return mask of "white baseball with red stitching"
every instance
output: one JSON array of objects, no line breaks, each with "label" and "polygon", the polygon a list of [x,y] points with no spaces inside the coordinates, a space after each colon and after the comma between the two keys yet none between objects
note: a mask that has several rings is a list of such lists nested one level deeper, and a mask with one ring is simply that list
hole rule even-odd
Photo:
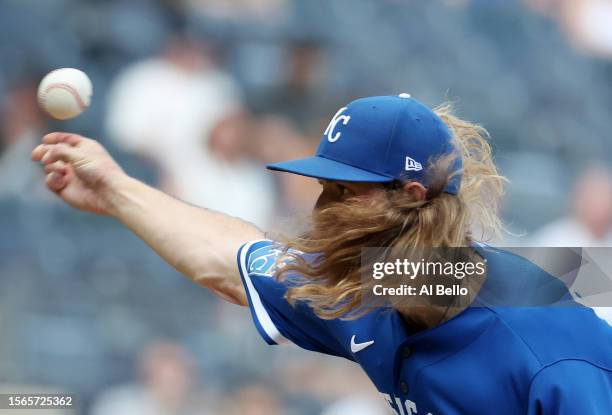
[{"label": "white baseball with red stitching", "polygon": [[43,78],[38,89],[38,102],[42,109],[53,118],[61,120],[71,119],[79,115],[89,106],[93,90],[91,82],[89,78],[83,71],[72,68],[63,68],[52,71]]}]

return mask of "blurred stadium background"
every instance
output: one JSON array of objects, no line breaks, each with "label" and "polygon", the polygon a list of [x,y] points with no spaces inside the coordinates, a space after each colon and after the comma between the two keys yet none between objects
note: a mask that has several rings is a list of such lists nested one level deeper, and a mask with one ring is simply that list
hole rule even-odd
[{"label": "blurred stadium background", "polygon": [[[318,188],[314,181],[264,171],[263,163],[311,153],[332,113],[345,102],[359,96],[406,92],[431,105],[453,100],[463,117],[481,122],[490,131],[498,165],[510,180],[502,215],[515,235],[497,242],[516,245],[609,245],[612,241],[611,123],[612,101],[612,1],[608,0],[164,0],[1,0],[0,15],[0,391],[67,390],[79,396],[78,414],[286,414],[375,415],[383,413],[368,381],[352,365],[291,349],[270,350],[258,337],[246,310],[224,304],[179,276],[117,222],[69,210],[44,191],[42,170],[28,159],[30,151],[45,132],[65,129],[100,139],[130,173],[181,198],[242,217],[277,232],[310,209]],[[52,122],[39,112],[35,98],[36,84],[47,71],[68,65],[88,72],[95,88],[92,106],[84,115],[70,122]]]}]

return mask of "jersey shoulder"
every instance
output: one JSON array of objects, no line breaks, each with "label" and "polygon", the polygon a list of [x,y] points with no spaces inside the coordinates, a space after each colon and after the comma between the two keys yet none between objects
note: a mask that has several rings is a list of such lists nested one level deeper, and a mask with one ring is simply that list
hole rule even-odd
[{"label": "jersey shoulder", "polygon": [[483,287],[484,295],[494,300],[485,304],[498,318],[508,331],[519,339],[542,365],[548,365],[564,359],[578,359],[612,369],[612,327],[606,322],[598,317],[593,310],[574,301],[565,283],[560,279],[550,274],[529,260],[521,256],[499,248],[486,247],[479,250],[487,262],[487,281]]},{"label": "jersey shoulder", "polygon": [[498,317],[499,321],[526,346],[542,366],[550,365],[563,360],[582,360],[598,366],[612,370],[612,326],[598,317],[592,309],[579,305],[563,307],[508,307],[491,309]]},{"label": "jersey shoulder", "polygon": [[[572,302],[573,300],[566,283],[559,278],[546,271],[530,260],[513,252],[488,246],[481,245],[476,248],[478,253],[485,259],[487,271],[487,279],[479,294],[479,300],[485,305],[496,307],[539,306]],[[578,262],[575,268],[580,267]]]}]

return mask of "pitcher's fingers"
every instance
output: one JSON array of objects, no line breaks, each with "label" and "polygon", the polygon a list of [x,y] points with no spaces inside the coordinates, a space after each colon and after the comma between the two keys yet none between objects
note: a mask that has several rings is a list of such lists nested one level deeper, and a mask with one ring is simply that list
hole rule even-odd
[{"label": "pitcher's fingers", "polygon": [[56,193],[60,191],[64,188],[66,184],[66,180],[64,176],[56,172],[51,172],[46,177],[46,184],[48,188],[52,191]]},{"label": "pitcher's fingers", "polygon": [[67,167],[66,163],[60,160],[46,165],[45,164],[44,169],[45,173],[50,174],[48,173],[56,172],[64,176],[67,172]]},{"label": "pitcher's fingers", "polygon": [[42,158],[41,161],[45,165],[53,163],[59,160],[69,163],[79,160],[79,151],[76,149],[67,145],[59,143],[61,144],[52,145]]},{"label": "pitcher's fingers", "polygon": [[63,132],[56,132],[45,135],[41,141],[45,144],[53,144],[64,143],[73,146],[79,143],[83,138],[82,136],[75,134]]},{"label": "pitcher's fingers", "polygon": [[34,148],[34,149],[31,154],[31,157],[33,161],[40,161],[45,154],[48,150],[49,146],[42,144],[41,144]]}]

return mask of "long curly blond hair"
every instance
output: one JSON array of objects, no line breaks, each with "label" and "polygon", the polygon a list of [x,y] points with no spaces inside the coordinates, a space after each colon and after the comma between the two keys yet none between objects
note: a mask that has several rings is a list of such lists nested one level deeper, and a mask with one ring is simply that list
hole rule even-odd
[{"label": "long curly blond hair", "polygon": [[[454,116],[452,104],[447,103],[433,109],[452,132],[455,144],[460,150],[463,166],[461,188],[458,196],[442,192],[454,172],[448,173],[452,161],[448,156],[434,161],[430,167],[435,179],[429,183],[425,200],[418,200],[400,186],[388,186],[373,195],[352,197],[342,202],[333,203],[313,212],[308,229],[299,236],[284,241],[290,260],[277,271],[277,278],[282,279],[291,273],[293,282],[300,280],[288,289],[287,298],[291,303],[307,302],[318,316],[325,319],[352,318],[359,314],[363,291],[361,254],[364,247],[391,247],[398,253],[421,247],[467,247],[474,240],[483,241],[498,234],[502,228],[498,213],[498,204],[503,191],[504,178],[499,174],[493,161],[488,132],[481,126]],[[315,260],[306,260],[303,254],[314,254]]]}]

